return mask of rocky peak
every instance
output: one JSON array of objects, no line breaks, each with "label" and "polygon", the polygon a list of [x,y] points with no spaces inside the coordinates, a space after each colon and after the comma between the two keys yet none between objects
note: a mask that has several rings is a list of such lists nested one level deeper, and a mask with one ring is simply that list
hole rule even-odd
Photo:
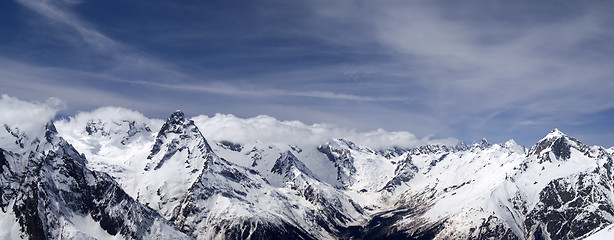
[{"label": "rocky peak", "polygon": [[[212,153],[211,147],[193,121],[185,118],[183,112],[178,110],[171,114],[163,125],[157,136],[154,144],[148,157],[152,161],[146,166],[145,170],[156,169],[160,168],[164,162],[170,159],[177,153],[187,150],[188,155],[187,160],[183,159],[189,166],[194,159],[201,159],[196,161],[196,168],[201,170],[202,161],[208,154]],[[206,168],[207,163],[204,163]]]},{"label": "rocky peak", "polygon": [[528,150],[527,156],[536,155],[543,161],[551,161],[549,154],[550,152],[558,159],[564,160],[570,158],[571,150],[573,148],[578,150],[584,152],[588,150],[588,146],[580,142],[574,138],[568,136],[562,132],[555,128],[537,143]]},{"label": "rocky peak", "polygon": [[167,122],[174,123],[181,123],[185,122],[185,118],[184,113],[180,110],[176,110],[175,112],[168,117]]},{"label": "rocky peak", "polygon": [[542,140],[554,138],[557,138],[566,137],[567,135],[559,130],[558,128],[555,128],[549,132]]},{"label": "rocky peak", "polygon": [[504,143],[502,147],[506,148],[507,149],[517,153],[521,153],[524,154],[525,150],[525,148],[516,143],[513,139],[511,139]]},{"label": "rocky peak", "polygon": [[48,142],[51,143],[52,141],[58,133],[56,128],[54,124],[50,120],[45,126],[45,137]]},{"label": "rocky peak", "polygon": [[182,133],[187,126],[194,126],[194,122],[191,120],[187,120],[187,123],[183,112],[179,110],[177,110],[167,118],[167,120],[163,125],[158,134],[158,136],[165,135],[168,133]]},{"label": "rocky peak", "polygon": [[271,171],[271,172],[288,177],[290,177],[292,173],[293,169],[295,169],[313,178],[315,177],[312,172],[306,167],[304,163],[299,160],[291,151],[287,151],[282,153],[275,163]]},{"label": "rocky peak", "polygon": [[491,146],[487,139],[483,138],[483,139],[477,142],[475,142],[470,146],[473,148],[485,149]]}]

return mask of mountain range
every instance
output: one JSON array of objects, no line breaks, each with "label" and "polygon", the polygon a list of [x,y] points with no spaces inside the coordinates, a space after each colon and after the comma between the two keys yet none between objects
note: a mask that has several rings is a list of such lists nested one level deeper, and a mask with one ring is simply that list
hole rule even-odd
[{"label": "mountain range", "polygon": [[224,132],[241,131],[241,135],[252,136],[251,128],[232,129],[206,125],[202,118],[187,118],[183,112],[177,110],[165,120],[150,119],[138,114],[105,114],[85,113],[37,126],[32,131],[5,124],[0,129],[0,239],[364,239],[606,239],[614,236],[614,148],[588,145],[555,129],[528,149],[511,140],[496,145],[484,140],[470,144],[465,143],[383,147],[357,143],[345,138],[332,138],[322,141],[295,141],[291,139],[259,138],[210,139],[204,128]]}]

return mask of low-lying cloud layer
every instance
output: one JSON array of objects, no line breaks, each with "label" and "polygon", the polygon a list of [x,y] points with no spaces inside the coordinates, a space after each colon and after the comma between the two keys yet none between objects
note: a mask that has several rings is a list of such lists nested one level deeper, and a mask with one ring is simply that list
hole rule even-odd
[{"label": "low-lying cloud layer", "polygon": [[[31,137],[38,137],[45,125],[53,119],[59,111],[65,108],[64,102],[57,98],[50,98],[45,102],[33,102],[21,100],[4,94],[0,96],[0,124],[2,128],[5,128],[4,124],[13,130],[19,129],[19,132],[22,132]],[[0,135],[1,137],[5,135]]]},{"label": "low-lying cloud layer", "polygon": [[459,141],[451,138],[445,139],[430,139],[429,137],[419,138],[407,131],[389,132],[382,129],[366,132],[362,132],[355,129],[345,128],[329,124],[318,124],[308,125],[298,121],[280,121],[270,116],[262,115],[252,118],[242,119],[229,114],[217,114],[211,117],[200,115],[193,118],[196,124],[207,138],[214,140],[227,140],[240,143],[261,141],[267,143],[282,143],[294,145],[317,145],[322,144],[333,139],[341,138],[349,140],[359,144],[378,149],[396,146],[401,147],[414,147],[422,145],[433,144],[456,145]]},{"label": "low-lying cloud layer", "polygon": [[[56,125],[64,125],[69,124],[75,128],[70,130],[83,131],[81,128],[85,127],[90,120],[99,120],[104,123],[120,123],[125,120],[146,124],[151,127],[154,131],[163,124],[163,120],[148,118],[141,113],[127,108],[106,106],[107,107],[102,107],[90,112],[80,112],[74,116],[71,116],[67,118],[61,119],[55,122]],[[78,130],[76,126],[82,126]]]},{"label": "low-lying cloud layer", "polygon": [[[304,146],[317,146],[333,139],[342,138],[376,149],[386,148],[395,146],[402,147],[413,147],[430,144],[456,145],[459,141],[451,138],[445,139],[432,139],[428,137],[420,138],[407,131],[391,132],[380,129],[374,131],[364,132],[353,129],[336,126],[332,124],[316,124],[308,125],[298,121],[281,121],[269,116],[263,115],[252,118],[241,118],[228,114],[217,114],[212,117],[200,115],[191,118],[199,128],[207,140],[214,141],[224,140],[241,143],[250,143],[259,142],[273,144],[286,144]],[[73,131],[72,135],[76,136],[85,131],[85,127],[90,120],[101,121],[110,124],[114,122],[120,123],[125,120],[148,124],[154,133],[160,128],[164,120],[147,118],[143,114],[129,109],[118,107],[103,107],[90,112],[80,112],[75,116],[59,120],[55,122],[60,131]]]}]

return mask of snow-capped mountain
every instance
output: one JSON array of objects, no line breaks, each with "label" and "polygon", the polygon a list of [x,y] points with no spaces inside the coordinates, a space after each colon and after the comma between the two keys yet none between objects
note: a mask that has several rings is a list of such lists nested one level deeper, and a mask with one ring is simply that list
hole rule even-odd
[{"label": "snow-capped mountain", "polygon": [[517,144],[510,142],[500,145],[475,144],[465,150],[437,150],[432,152],[414,151],[407,152],[401,166],[405,170],[396,175],[403,176],[403,181],[394,181],[399,188],[385,189],[404,195],[403,206],[394,211],[376,215],[377,225],[371,223],[360,233],[368,237],[456,239],[483,239],[487,238],[506,239],[575,239],[582,238],[612,223],[612,155],[600,147],[589,147],[555,129],[525,153]]},{"label": "snow-capped mountain", "polygon": [[[163,238],[223,239],[550,239],[579,239],[587,237],[611,236],[614,214],[613,150],[597,146],[589,146],[555,129],[527,150],[511,140],[501,144],[492,144],[484,140],[469,145],[458,143],[444,145],[396,146],[385,148],[356,143],[346,138],[313,138],[303,141],[276,139],[267,134],[280,130],[243,132],[242,136],[256,134],[249,138],[223,137],[207,118],[188,118],[180,111],[174,112],[165,120],[150,119],[127,109],[108,108],[55,122],[57,133],[48,124],[47,137],[36,138],[8,125],[3,130],[0,162],[2,213],[1,224],[11,230],[2,237],[51,238],[86,236],[97,238],[148,238],[153,234]],[[38,213],[32,209],[32,200],[40,198],[51,199],[37,202]],[[235,130],[219,126],[225,131]]]},{"label": "snow-capped mountain", "polygon": [[[272,146],[253,146],[249,152],[238,144],[222,141],[215,144],[217,148],[240,154],[248,161],[237,161],[253,167],[241,166],[223,158],[218,157],[193,121],[185,118],[183,112],[177,111],[167,119],[156,136],[140,139],[151,148],[146,158],[142,153],[126,154],[120,162],[129,163],[120,168],[131,170],[110,172],[120,184],[126,188],[128,193],[142,203],[155,209],[169,220],[174,222],[182,231],[196,238],[207,239],[218,237],[231,236],[238,238],[274,236],[308,239],[333,237],[330,232],[343,227],[362,218],[362,209],[347,196],[333,187],[321,182],[291,151],[298,152],[298,148],[284,152]],[[91,150],[87,124],[82,131],[66,131],[75,134],[69,139],[81,139],[80,135],[89,139],[75,144]],[[118,158],[104,161],[105,156],[97,155],[98,162],[118,162]],[[92,168],[109,168],[103,164],[91,164]],[[120,139],[125,137],[129,132],[116,134],[115,138]],[[116,150],[134,149],[130,145],[139,143],[129,143],[125,149],[116,148]],[[66,123],[58,124],[68,129]],[[97,154],[90,150],[88,154]],[[109,154],[115,158],[118,154]],[[93,122],[101,122],[98,118]]]},{"label": "snow-capped mountain", "polygon": [[63,238],[74,239],[140,239],[163,238],[190,239],[172,224],[161,216],[154,210],[140,204],[132,198],[106,173],[89,170],[86,166],[86,159],[62,138],[58,136],[54,123],[47,123],[39,134],[30,135],[15,127],[4,125],[0,132],[0,141],[3,145],[0,149],[0,221],[3,227],[0,239],[59,239]]}]

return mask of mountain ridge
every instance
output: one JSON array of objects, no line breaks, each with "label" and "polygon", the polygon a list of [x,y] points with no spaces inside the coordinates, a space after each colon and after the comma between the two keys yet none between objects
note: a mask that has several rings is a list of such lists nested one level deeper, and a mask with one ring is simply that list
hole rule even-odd
[{"label": "mountain ridge", "polygon": [[[274,236],[290,236],[297,239],[347,239],[396,238],[445,239],[449,238],[478,239],[498,238],[517,239],[583,238],[608,227],[614,222],[614,200],[612,192],[612,150],[597,146],[589,146],[555,129],[527,150],[512,140],[497,145],[484,140],[468,145],[461,142],[454,145],[424,145],[411,148],[397,147],[379,149],[337,138],[315,144],[287,144],[275,142],[223,140],[207,140],[207,132],[200,132],[199,122],[186,118],[181,111],[176,111],[163,123],[142,118],[106,120],[97,118],[59,122],[58,134],[72,142],[84,167],[108,173],[109,180],[106,184],[120,188],[139,205],[151,207],[173,228],[190,238],[262,239]],[[14,139],[8,146],[13,148],[25,145],[33,139],[6,125],[2,137]],[[0,175],[9,172],[6,167],[8,152],[3,150],[0,160]],[[57,141],[53,134],[45,134],[45,141]],[[26,234],[18,229],[19,234],[33,238],[37,233]],[[108,233],[121,234],[102,228]]]}]

